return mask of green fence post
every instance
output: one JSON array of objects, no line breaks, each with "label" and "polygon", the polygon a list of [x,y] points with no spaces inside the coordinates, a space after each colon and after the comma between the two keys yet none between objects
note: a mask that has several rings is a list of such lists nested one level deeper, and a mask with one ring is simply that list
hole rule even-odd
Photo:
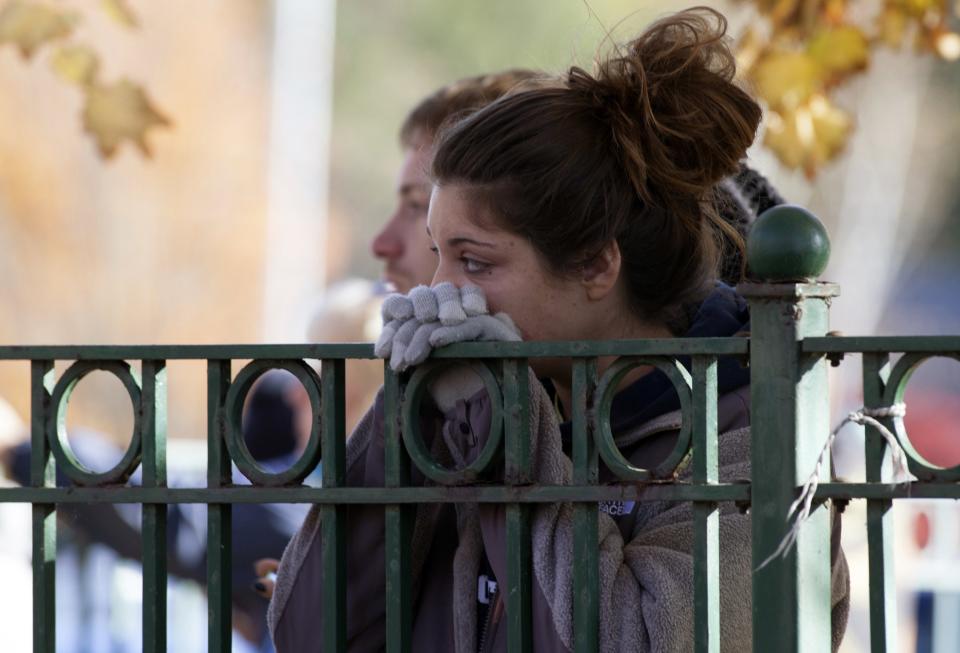
[{"label": "green fence post", "polygon": [[[893,538],[893,500],[888,498],[867,499],[867,537],[868,541],[871,653],[884,653],[897,650],[896,597],[894,575]],[[878,408],[884,405],[885,386],[889,372],[889,353],[863,353],[863,379],[864,407]],[[882,483],[881,471],[887,447],[886,441],[874,426],[865,425],[865,473],[867,483]],[[886,418],[886,427],[893,429],[892,419]]]},{"label": "green fence post", "polygon": [[[163,503],[143,504],[142,513],[143,566],[142,598],[143,614],[142,649],[144,653],[165,653],[167,649],[167,505]],[[167,483],[166,462],[166,361],[146,360],[143,364],[142,372],[143,384],[141,398],[141,410],[143,482],[144,487],[165,488]]]},{"label": "green fence post", "polygon": [[[574,508],[574,558],[577,562],[574,569],[574,653],[590,653],[599,649],[599,524],[598,515],[599,507],[596,501],[575,503]],[[591,415],[597,383],[597,358],[574,359],[572,376],[573,480],[575,485],[597,485],[599,480],[598,467],[598,455],[593,433]]]},{"label": "green fence post", "polygon": [[[750,303],[751,317],[750,367],[751,372],[752,472],[753,650],[757,652],[812,653],[831,649],[830,514],[824,506],[814,508],[808,520],[800,527],[797,541],[785,556],[774,558],[760,568],[788,533],[787,512],[802,485],[815,468],[816,460],[830,431],[827,363],[823,355],[802,355],[801,339],[826,334],[830,299],[838,294],[836,285],[812,282],[824,270],[829,254],[829,242],[822,224],[811,214],[797,206],[779,206],[766,212],[755,222],[748,244],[747,258],[752,277],[763,282],[742,284],[740,290]],[[821,473],[829,481],[829,465]]]},{"label": "green fence post", "polygon": [[[33,625],[33,653],[55,653],[55,569],[56,547],[56,515],[55,504],[35,503],[32,507]],[[32,360],[31,365],[31,487],[55,487],[55,469],[47,434],[47,423],[52,417],[51,395],[54,384],[54,369],[52,360]]]},{"label": "green fence post", "polygon": [[[507,613],[508,649],[509,653],[526,653],[532,650],[532,598],[531,507],[520,503],[507,503],[506,508],[507,568],[505,600]],[[529,390],[528,364],[526,359],[503,359],[503,380],[505,447],[505,485],[525,485],[531,482]]]},{"label": "green fence post", "polygon": [[[694,519],[694,644],[696,653],[720,653],[720,608],[719,585],[720,566],[719,547],[719,512],[717,502],[695,501],[693,505]],[[693,481],[696,486],[715,485],[719,479],[718,470],[717,361],[715,357],[695,356],[692,361],[693,377],[694,417],[692,450],[693,454]]]},{"label": "green fence post", "polygon": [[[323,597],[323,650],[332,653],[346,652],[346,535],[346,511],[342,504],[328,504],[321,507],[321,522],[323,547],[322,560],[324,578]],[[344,487],[346,477],[345,454],[345,364],[343,359],[323,358],[321,364],[322,473],[322,484],[324,488]]]},{"label": "green fence post", "polygon": [[[411,652],[412,601],[411,541],[416,507],[408,505],[386,504],[385,509],[385,536],[386,649],[387,653],[407,653]],[[400,381],[398,375],[384,361],[384,429],[385,485],[389,488],[399,488],[409,485],[409,458],[403,447],[400,431],[400,414],[401,402]]]},{"label": "green fence post", "polygon": [[[208,652],[229,653],[232,647],[232,536],[232,505],[228,503],[212,503],[208,504],[207,561],[208,621]],[[231,360],[209,360],[207,368],[208,438],[207,484],[209,488],[218,488],[231,485],[231,465],[225,439],[226,420],[225,401],[231,378]]]}]

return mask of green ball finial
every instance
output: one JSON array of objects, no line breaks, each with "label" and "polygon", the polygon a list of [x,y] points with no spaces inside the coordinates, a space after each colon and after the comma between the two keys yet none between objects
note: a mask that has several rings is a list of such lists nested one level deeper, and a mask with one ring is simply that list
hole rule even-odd
[{"label": "green ball finial", "polygon": [[747,242],[747,260],[750,277],[767,282],[779,282],[809,280],[816,279],[824,270],[829,260],[830,242],[826,229],[816,216],[800,206],[786,204],[770,208],[758,217],[751,229]]}]

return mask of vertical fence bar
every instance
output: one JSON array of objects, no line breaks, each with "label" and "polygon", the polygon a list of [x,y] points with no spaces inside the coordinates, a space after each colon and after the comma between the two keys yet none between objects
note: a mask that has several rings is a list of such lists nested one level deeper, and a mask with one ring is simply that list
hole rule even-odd
[{"label": "vertical fence bar", "polygon": [[793,524],[786,521],[788,510],[800,487],[813,471],[821,448],[830,431],[826,359],[802,355],[799,342],[806,337],[825,335],[828,322],[828,301],[837,291],[831,284],[744,284],[738,288],[750,301],[751,323],[750,362],[751,377],[752,469],[752,558],[754,567],[752,608],[754,652],[781,651],[785,653],[812,653],[831,650],[830,572],[830,514],[824,506],[817,506],[799,529],[798,538],[787,554],[769,559]]},{"label": "vertical fence bar", "polygon": [[[693,502],[694,526],[694,631],[695,650],[699,653],[720,653],[719,554],[719,515],[716,502]],[[693,438],[692,447],[693,481],[695,485],[717,484],[718,480],[717,401],[717,362],[715,357],[695,356],[693,360]]]},{"label": "vertical fence bar", "polygon": [[[33,653],[56,653],[55,609],[56,505],[36,503],[32,507],[33,622]],[[53,360],[32,360],[31,368],[31,487],[55,487],[55,468],[47,436],[47,426],[52,418],[51,394],[54,384],[54,373]]]},{"label": "vertical fence bar", "polygon": [[[896,624],[896,595],[894,583],[893,528],[892,499],[867,499],[867,526],[870,616],[870,640],[872,653],[883,653],[896,650],[897,633]],[[869,408],[882,407],[887,375],[889,359],[889,354],[863,353],[863,381],[864,405]],[[886,441],[874,427],[867,425],[865,432],[865,455],[866,481],[870,483],[882,483],[881,470],[887,448]],[[887,427],[892,429],[893,425],[887,422]]]},{"label": "vertical fence bar", "polygon": [[[232,613],[231,595],[232,589],[232,514],[231,505],[210,503],[207,507],[208,515],[207,554],[208,626],[208,652],[229,653],[231,649]],[[231,484],[231,462],[226,446],[225,434],[226,425],[225,402],[231,376],[231,362],[227,360],[209,360],[207,368],[208,416],[208,445],[207,484],[211,489]]]},{"label": "vertical fence bar", "polygon": [[[143,614],[142,649],[144,653],[166,653],[167,585],[167,505],[161,504],[143,504],[142,515],[143,562],[142,595]],[[143,487],[166,487],[167,480],[166,467],[166,361],[144,360],[142,370],[141,419],[143,455],[142,459]]]},{"label": "vertical fence bar", "polygon": [[[322,560],[324,584],[323,591],[323,651],[344,652],[346,648],[346,585],[345,512],[342,505],[332,504],[321,507],[323,549]],[[345,482],[344,360],[340,359],[323,359],[321,368],[322,402],[321,417],[322,421],[323,487],[341,487]]]},{"label": "vertical fence bar", "polygon": [[[410,544],[415,507],[389,503],[385,506],[386,632],[387,653],[411,653],[412,600],[411,585],[412,581]],[[400,385],[398,375],[384,362],[384,414],[385,480],[386,487],[401,487],[409,483],[409,460],[402,443],[400,431]]]},{"label": "vertical fence bar", "polygon": [[[508,652],[513,653],[527,653],[532,650],[531,559],[530,507],[524,504],[512,503],[506,506],[507,562],[507,577],[505,598],[508,624]],[[505,359],[503,363],[503,388],[506,447],[505,452],[505,482],[511,486],[531,483],[529,392],[528,366],[526,359]]]},{"label": "vertical fence bar", "polygon": [[[595,501],[574,504],[574,558],[577,562],[574,568],[574,653],[593,653],[599,649],[599,576],[598,505]],[[590,416],[597,382],[597,364],[595,359],[574,359],[572,373],[572,433],[573,481],[575,485],[594,485],[598,483],[598,455],[594,442]]]}]

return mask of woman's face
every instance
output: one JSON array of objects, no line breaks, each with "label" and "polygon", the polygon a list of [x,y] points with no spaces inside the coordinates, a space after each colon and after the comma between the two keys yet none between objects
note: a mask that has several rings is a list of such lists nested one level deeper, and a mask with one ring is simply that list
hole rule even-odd
[{"label": "woman's face", "polygon": [[495,227],[481,226],[493,223],[478,205],[457,185],[435,186],[430,203],[427,228],[438,258],[433,284],[448,281],[459,287],[471,282],[484,290],[491,313],[505,312],[513,319],[525,340],[570,340],[590,337],[597,316],[587,309],[587,297],[578,279],[559,277],[551,272],[531,245],[525,238]]}]

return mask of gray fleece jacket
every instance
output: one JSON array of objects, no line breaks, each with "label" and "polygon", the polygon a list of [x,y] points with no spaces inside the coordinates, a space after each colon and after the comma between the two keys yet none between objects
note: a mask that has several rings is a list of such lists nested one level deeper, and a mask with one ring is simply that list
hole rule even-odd
[{"label": "gray fleece jacket", "polygon": [[[600,650],[606,652],[689,651],[693,649],[693,516],[689,502],[639,502],[635,510],[617,519],[599,512]],[[504,506],[496,505],[419,505],[413,535],[414,610],[413,651],[469,653],[477,650],[477,577],[484,552],[497,578],[506,579],[506,534]],[[573,507],[569,504],[538,504],[532,512],[533,597],[533,649],[538,652],[571,651],[573,639]],[[322,535],[316,506],[284,553],[267,619],[278,653],[297,653],[322,650]],[[350,652],[379,651],[385,649],[384,554],[384,521],[382,507],[347,506],[347,639]],[[726,652],[751,649],[751,519],[729,504],[721,504],[720,525],[721,648]],[[434,433],[431,445],[436,459],[454,467],[475,455],[483,445],[491,416],[486,398],[481,392],[436,421],[424,416],[421,433]],[[531,447],[537,484],[555,485],[571,484],[572,465],[563,451],[555,411],[542,385],[530,376]],[[750,479],[749,389],[745,387],[719,398],[719,461],[721,482]],[[381,395],[347,443],[347,485],[383,487],[383,415]],[[673,411],[616,436],[617,444],[634,465],[652,467],[672,446],[682,417]],[[837,649],[846,623],[849,600],[849,583],[845,561],[837,546],[833,561],[833,648]],[[483,651],[506,651],[506,625],[500,600],[492,606]],[[680,469],[678,482],[689,481],[689,470]]]}]

